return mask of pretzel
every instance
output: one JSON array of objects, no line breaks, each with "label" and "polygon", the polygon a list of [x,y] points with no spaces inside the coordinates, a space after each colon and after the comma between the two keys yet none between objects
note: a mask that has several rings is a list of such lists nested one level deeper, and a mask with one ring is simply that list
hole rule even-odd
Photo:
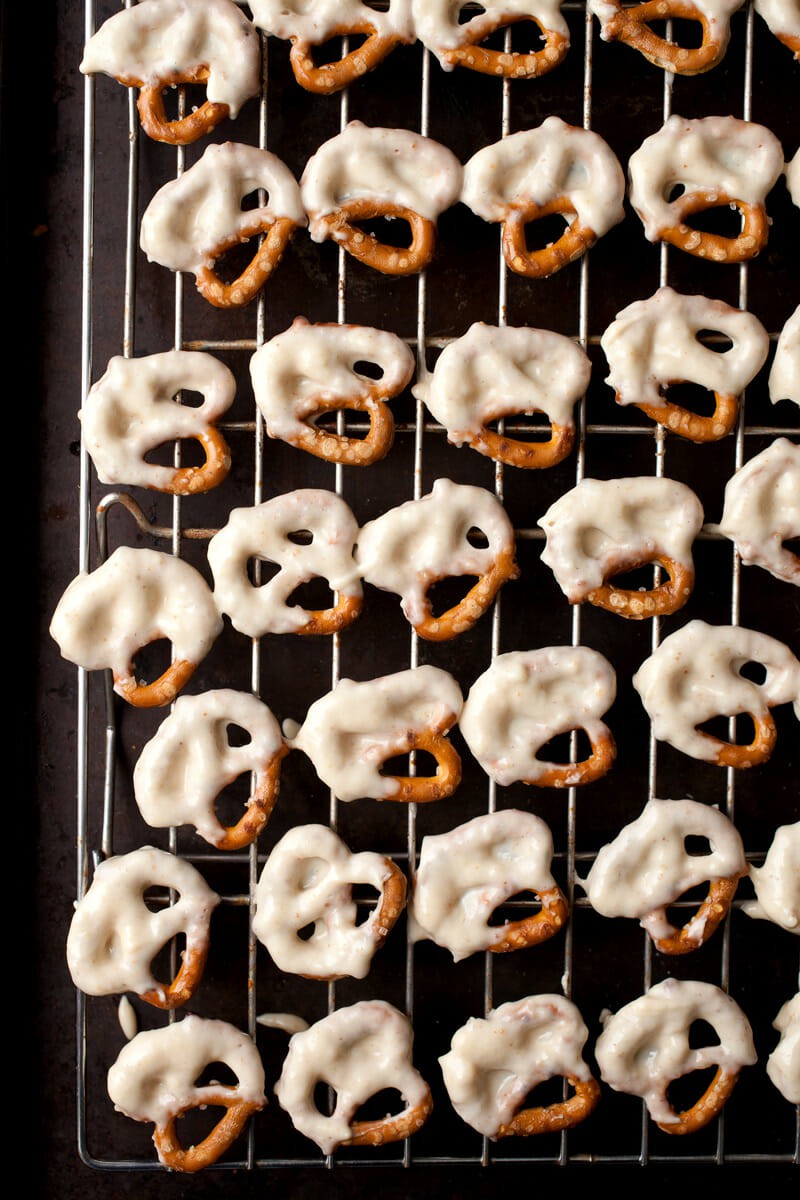
[{"label": "pretzel", "polygon": [[[539,522],[547,538],[541,561],[551,568],[560,587],[572,605],[587,602],[632,620],[672,614],[685,604],[695,583],[692,546],[703,525],[703,508],[694,493],[682,483],[662,477],[643,477],[607,480],[584,479],[552,504]],[[668,580],[647,590],[620,588],[610,582],[615,575],[656,562],[667,572]]]},{"label": "pretzel", "polygon": [[[409,1019],[385,1001],[369,1000],[338,1010],[291,1038],[281,1075],[274,1089],[280,1104],[289,1114],[296,1129],[315,1142],[325,1154],[332,1154],[339,1146],[380,1145],[404,1139],[420,1129],[432,1109],[431,1091],[411,1061],[413,1035]],[[372,1095],[389,1088],[399,1091],[406,1107],[398,1114],[375,1120],[353,1121],[354,1114]],[[321,1114],[314,1100],[314,1089],[319,1082],[328,1083],[336,1092],[335,1110],[329,1117]]]},{"label": "pretzel", "polygon": [[[427,937],[450,951],[455,962],[481,950],[503,953],[534,946],[555,935],[567,921],[568,903],[549,870],[553,852],[552,836],[547,825],[535,815],[514,809],[482,815],[443,834],[423,838],[409,911],[410,928],[414,942]],[[533,891],[541,906],[539,911],[521,919],[497,925],[489,923],[495,910],[517,893]]]},{"label": "pretzel", "polygon": [[[244,1033],[225,1022],[187,1015],[180,1021],[166,1027],[138,1033],[121,1051],[108,1073],[108,1093],[116,1108],[134,1120],[154,1123],[153,1139],[161,1164],[175,1171],[194,1173],[216,1162],[242,1132],[249,1118],[266,1104],[263,1066],[254,1042]],[[176,1128],[178,1119],[188,1111],[220,1106],[226,1110],[210,1133],[198,1144],[183,1149]],[[235,1085],[195,1083],[208,1065],[221,1062],[238,1077]]]},{"label": "pretzel", "polygon": [[767,1074],[775,1086],[789,1103],[800,1104],[800,991],[782,1005],[773,1023],[773,1027],[780,1032],[780,1040],[769,1056],[766,1066]]},{"label": "pretzel", "polygon": [[[138,109],[142,128],[150,138],[172,145],[189,145],[206,135],[227,118],[236,116],[242,104],[260,91],[260,46],[255,29],[231,0],[148,0],[111,16],[87,42],[80,68],[85,75],[101,72],[114,77],[125,86],[139,88]],[[168,120],[162,95],[167,89],[180,84],[206,84],[206,102],[177,120]]]},{"label": "pretzel", "polygon": [[769,920],[792,934],[800,935],[800,821],[779,827],[776,831],[762,867],[751,866],[749,874],[755,890],[755,900],[744,901],[742,910],[751,918]]},{"label": "pretzel", "polygon": [[[257,885],[253,930],[280,970],[318,980],[332,980],[346,977],[363,978],[368,974],[373,956],[380,949],[405,906],[406,878],[390,858],[371,852],[352,854],[342,839],[324,825],[297,826],[284,835],[269,855]],[[357,925],[357,910],[352,894],[353,884],[367,884],[380,894],[367,920]],[[311,936],[298,936],[312,924]]]},{"label": "pretzel", "polygon": [[[475,322],[464,336],[447,345],[437,360],[432,375],[423,377],[413,390],[447,431],[448,441],[456,445],[467,444],[480,453],[507,464],[523,468],[548,468],[563,460],[573,448],[575,432],[573,406],[587,391],[591,366],[585,352],[570,339],[548,330],[491,326]],[[491,421],[533,411],[545,413],[552,424],[548,441],[524,441],[487,428]]]},{"label": "pretzel", "polygon": [[[250,372],[257,405],[266,422],[267,433],[329,462],[363,466],[384,458],[393,444],[394,420],[386,401],[401,393],[414,371],[414,358],[406,343],[392,333],[364,326],[309,323],[298,317],[291,327],[264,344],[250,359]],[[318,428],[317,420],[325,414],[346,410],[367,413],[370,427],[365,438],[349,437],[334,430]],[[366,363],[376,364],[380,378],[372,379],[357,368]]]},{"label": "pretzel", "polygon": [[[342,802],[367,797],[409,803],[430,803],[450,796],[461,780],[461,763],[458,753],[446,736],[459,717],[463,701],[457,682],[446,671],[427,665],[361,682],[341,678],[332,691],[313,703],[291,745],[309,756],[318,774]],[[437,761],[436,775],[385,776],[380,770],[389,759],[417,750],[428,751]]]},{"label": "pretzel", "polygon": [[[208,557],[214,579],[214,592],[220,611],[230,616],[234,628],[252,638],[271,633],[290,633],[303,636],[333,634],[349,626],[361,614],[362,590],[353,553],[359,528],[347,503],[335,493],[320,489],[298,489],[252,507],[234,509],[222,529],[209,542]],[[289,602],[299,585],[315,577],[324,578],[337,596],[334,604],[325,609],[311,610]],[[248,575],[248,563],[252,558],[278,564],[281,570],[262,586],[252,585]],[[299,540],[302,533],[311,540]]]},{"label": "pretzel", "polygon": [[796,59],[800,59],[800,8],[795,0],[754,0],[754,10],[766,23],[769,29],[780,42],[789,49]]},{"label": "pretzel", "polygon": [[[575,1004],[557,994],[543,994],[505,1003],[482,1019],[472,1018],[453,1035],[450,1051],[439,1059],[445,1086],[454,1109],[465,1122],[485,1136],[494,1140],[510,1136],[531,1136],[570,1128],[587,1118],[600,1100],[600,1088],[581,1055],[589,1033]],[[546,1080],[562,1075],[575,1092],[569,1099],[544,1106],[522,1107],[528,1094]],[[493,1084],[492,1079],[502,1080],[502,1085]]]},{"label": "pretzel", "polygon": [[[730,17],[741,5],[743,0],[716,0],[712,3],[701,0],[646,0],[631,7],[624,7],[620,0],[589,0],[589,8],[600,20],[602,40],[620,41],[636,49],[650,62],[666,71],[684,75],[695,75],[709,70],[718,64],[725,55],[730,38]],[[700,25],[702,39],[700,46],[685,48],[674,40],[659,36],[650,27],[651,23],[666,21],[673,18]]]},{"label": "pretzel", "polygon": [[[458,66],[500,78],[519,79],[544,75],[559,65],[566,55],[570,45],[569,28],[560,11],[560,0],[487,0],[478,13],[459,23],[461,6],[449,0],[412,0],[412,15],[417,36],[429,50],[435,54],[443,69],[448,72]],[[544,46],[539,50],[528,52],[497,50],[479,44],[499,30],[524,21],[532,21],[541,31]]]},{"label": "pretzel", "polygon": [[[162,706],[172,702],[204,658],[223,626],[211,591],[200,573],[184,560],[155,550],[120,546],[92,573],[81,572],[63,593],[51,621],[50,632],[66,659],[87,670],[112,669],[115,691],[135,707]],[[133,661],[139,650],[164,637],[173,645],[173,662],[157,679],[148,684],[137,681]]]},{"label": "pretzel", "polygon": [[[767,243],[769,224],[765,200],[783,170],[783,150],[777,138],[764,126],[735,118],[715,116],[689,120],[672,114],[659,131],[645,139],[629,160],[630,201],[643,223],[646,237],[652,242],[665,241],[694,256],[725,263],[740,263],[754,258]],[[692,215],[725,205],[738,208],[743,222],[739,234],[730,237],[697,230],[686,223]]]},{"label": "pretzel", "polygon": [[720,524],[711,528],[732,540],[743,563],[762,567],[775,577],[800,587],[800,557],[783,544],[800,536],[800,446],[784,438],[777,438],[765,449],[751,459],[734,474],[726,485],[723,513]]},{"label": "pretzel", "polygon": [[[143,215],[140,230],[140,245],[148,259],[172,270],[194,273],[198,291],[215,307],[239,309],[251,301],[270,278],[295,230],[307,224],[298,184],[284,163],[271,152],[248,145],[229,142],[209,146],[200,159],[181,175],[162,186],[149,203]],[[234,282],[222,283],[215,266],[227,251],[262,234],[266,235],[248,264]],[[259,188],[268,194],[265,205],[245,211],[240,206],[245,197]]]},{"label": "pretzel", "polygon": [[[606,1019],[594,1051],[602,1079],[614,1089],[642,1097],[652,1118],[663,1132],[679,1136],[698,1131],[717,1116],[731,1094],[742,1068],[757,1062],[750,1023],[732,998],[712,984],[668,978]],[[666,1094],[673,1079],[716,1065],[716,1073],[702,1096],[687,1111],[676,1112]],[[712,1025],[720,1043],[690,1049],[689,1030],[697,1020]]]},{"label": "pretzel", "polygon": [[[594,132],[569,125],[553,115],[536,128],[520,131],[478,151],[465,165],[461,200],[485,221],[501,224],[501,244],[507,266],[514,272],[530,278],[546,278],[577,259],[624,216],[625,179],[620,164],[607,144]],[[525,232],[528,224],[555,214],[564,215],[566,226],[560,237],[542,249],[528,251]]]},{"label": "pretzel", "polygon": [[[768,383],[770,399],[774,405],[785,398],[800,406],[800,304],[788,318],[780,333],[770,371]],[[800,166],[800,155],[797,164]]]},{"label": "pretzel", "polygon": [[[462,167],[451,151],[436,141],[404,129],[369,127],[358,121],[350,121],[343,131],[323,144],[307,163],[301,179],[302,200],[309,216],[309,233],[316,243],[332,239],[360,261],[382,273],[401,276],[420,272],[433,257],[437,217],[459,199]],[[380,217],[407,221],[411,232],[411,244],[404,250],[384,243],[359,228],[358,223]]]},{"label": "pretzel", "polygon": [[[768,760],[776,742],[776,727],[769,708],[792,701],[800,717],[800,663],[788,647],[770,636],[737,626],[712,626],[696,619],[665,639],[634,675],[633,682],[652,721],[653,735],[696,759],[743,770]],[[730,717],[743,713],[749,714],[756,732],[749,746],[727,741],[700,730],[699,726],[717,715]],[[765,673],[764,682],[757,684],[741,674],[741,668],[749,662],[761,663]]]},{"label": "pretzel", "polygon": [[[600,719],[612,704],[617,691],[614,670],[604,657],[587,647],[554,646],[530,651],[511,651],[497,656],[489,668],[472,685],[458,724],[470,750],[488,775],[503,787],[519,781],[533,786],[560,788],[585,785],[607,774],[616,756],[615,740],[608,726]],[[539,760],[538,753],[553,737],[582,727],[591,742],[592,754],[581,762],[563,764]]]},{"label": "pretzel", "polygon": [[[418,499],[405,502],[363,526],[358,538],[357,559],[363,579],[372,585],[400,595],[402,611],[419,636],[430,641],[446,641],[470,629],[489,608],[503,584],[518,577],[513,526],[498,499],[485,489],[441,479],[436,480],[430,493]],[[477,580],[461,601],[438,616],[434,614],[429,592],[434,583],[450,576],[477,576]],[[488,545],[475,547],[468,538],[472,529],[479,529]]]},{"label": "pretzel", "polygon": [[[740,879],[748,872],[742,841],[730,820],[715,808],[690,800],[654,800],[649,801],[641,815],[623,828],[614,840],[601,848],[583,885],[593,908],[604,916],[638,918],[660,953],[674,955],[689,953],[706,943],[728,912]],[[679,930],[667,920],[667,910],[682,894],[708,880],[710,890],[696,912]],[[709,852],[697,855],[686,853],[686,838],[693,836],[702,838],[709,843]]]}]

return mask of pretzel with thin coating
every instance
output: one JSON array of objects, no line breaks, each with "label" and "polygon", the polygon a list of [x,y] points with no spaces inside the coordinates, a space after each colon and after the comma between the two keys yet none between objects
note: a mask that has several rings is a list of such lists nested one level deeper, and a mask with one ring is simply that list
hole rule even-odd
[{"label": "pretzel with thin coating", "polygon": [[[589,5],[601,21],[601,35],[604,41],[620,41],[639,51],[647,60],[666,71],[688,76],[705,72],[717,65],[724,57],[730,38],[729,14],[723,12],[718,16],[711,15],[691,0],[647,0],[629,7],[621,5],[620,0],[599,0]],[[651,23],[666,21],[673,18],[700,25],[702,38],[699,46],[685,48],[676,41],[658,35],[651,27]],[[741,0],[736,0],[729,6],[732,11],[741,6]]]}]

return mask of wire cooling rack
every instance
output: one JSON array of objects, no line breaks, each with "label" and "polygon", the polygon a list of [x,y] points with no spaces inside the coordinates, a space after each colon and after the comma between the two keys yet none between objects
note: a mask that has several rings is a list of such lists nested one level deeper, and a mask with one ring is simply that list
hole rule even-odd
[{"label": "wire cooling rack", "polygon": [[[584,477],[662,473],[690,484],[702,500],[708,522],[719,519],[724,484],[736,468],[777,436],[798,434],[793,406],[768,404],[765,368],[745,396],[735,434],[714,445],[690,446],[612,402],[599,337],[621,307],[666,283],[755,311],[774,339],[795,306],[800,219],[781,182],[769,202],[774,222],[769,247],[752,266],[718,266],[647,244],[633,211],[583,259],[542,284],[507,275],[496,233],[458,206],[440,219],[438,253],[427,273],[403,281],[377,276],[334,247],[297,237],[261,298],[242,313],[212,311],[195,293],[192,280],[147,263],[138,248],[138,218],[158,186],[184,170],[204,147],[173,150],[139,136],[134,94],[107,79],[85,80],[83,395],[113,354],[136,356],[171,348],[208,350],[230,365],[240,386],[224,430],[233,451],[232,476],[213,494],[181,500],[138,491],[118,495],[98,485],[84,449],[80,457],[81,520],[77,536],[79,569],[95,566],[113,543],[150,545],[183,556],[208,575],[204,546],[232,510],[299,486],[330,487],[348,500],[360,524],[409,497],[424,495],[439,475],[494,489],[514,521],[522,573],[473,631],[445,645],[419,643],[391,597],[371,591],[361,620],[332,639],[243,638],[227,627],[188,690],[225,686],[258,692],[280,719],[301,719],[308,705],[343,677],[369,678],[429,661],[452,671],[465,691],[500,651],[581,642],[604,652],[618,671],[618,698],[608,717],[620,750],[612,775],[582,790],[541,795],[521,785],[498,790],[464,752],[464,781],[454,797],[420,811],[370,801],[342,804],[327,792],[300,754],[287,761],[279,804],[258,845],[243,853],[217,854],[187,830],[154,831],[144,826],[132,798],[131,767],[165,713],[132,711],[115,699],[108,681],[78,672],[77,897],[83,896],[97,860],[147,844],[162,845],[196,865],[224,899],[214,919],[209,963],[191,1010],[232,1021],[255,1036],[265,1061],[269,1095],[286,1049],[285,1036],[257,1022],[263,1012],[292,1011],[311,1021],[358,999],[379,996],[407,1012],[415,1026],[415,1060],[434,1091],[435,1112],[413,1140],[368,1151],[343,1149],[327,1159],[294,1130],[274,1098],[215,1171],[351,1163],[431,1164],[737,1162],[799,1163],[800,1119],[765,1077],[764,1061],[777,1040],[771,1020],[797,987],[797,943],[786,931],[742,914],[743,883],[731,917],[707,947],[674,963],[661,960],[635,922],[605,921],[587,906],[579,882],[598,850],[653,797],[691,796],[722,807],[738,824],[750,861],[760,864],[777,826],[797,819],[798,741],[792,715],[778,712],[779,744],[770,762],[748,774],[708,767],[656,743],[629,680],[664,635],[693,617],[749,625],[800,646],[796,590],[740,563],[728,542],[705,533],[696,544],[697,585],[686,609],[665,621],[627,622],[597,610],[570,609],[539,560],[543,539],[536,522],[554,499]],[[452,446],[408,391],[396,404],[396,442],[387,460],[366,469],[331,467],[266,438],[246,372],[255,348],[298,316],[390,328],[413,346],[421,373],[472,321],[551,328],[575,338],[593,360],[591,389],[577,409],[578,445],[569,460],[546,472],[516,471]],[[281,976],[251,935],[252,896],[266,854],[288,827],[309,821],[328,822],[353,848],[386,852],[411,874],[422,839],[496,807],[531,808],[549,823],[556,843],[554,871],[573,913],[564,935],[530,951],[499,957],[477,955],[456,965],[433,943],[412,944],[398,924],[365,980],[327,984]],[[302,94],[289,73],[287,44],[265,39],[262,96],[215,136],[269,147],[299,175],[312,150],[352,119],[416,129],[447,144],[462,160],[501,135],[538,124],[550,112],[603,134],[624,164],[632,151],[674,111],[686,116],[730,113],[767,124],[794,154],[791,108],[780,96],[794,93],[800,69],[748,6],[735,15],[727,59],[706,76],[674,80],[620,45],[604,45],[584,4],[565,3],[572,44],[566,62],[543,79],[509,84],[459,71],[447,75],[421,46],[400,47],[378,70],[338,97]],[[651,1124],[640,1102],[604,1089],[601,1105],[584,1124],[561,1134],[491,1143],[465,1126],[450,1107],[436,1063],[457,1027],[502,1002],[536,992],[563,992],[576,1001],[590,1029],[589,1062],[605,1008],[614,1011],[668,974],[708,980],[730,990],[753,1023],[760,1064],[745,1071],[721,1118],[692,1138],[672,1139]],[[112,1112],[104,1075],[124,1042],[115,999],[77,995],[78,1147],[83,1161],[101,1170],[159,1170],[147,1129]],[[86,2],[86,38],[114,6]],[[140,1006],[135,1017],[143,1028],[167,1019]]]}]

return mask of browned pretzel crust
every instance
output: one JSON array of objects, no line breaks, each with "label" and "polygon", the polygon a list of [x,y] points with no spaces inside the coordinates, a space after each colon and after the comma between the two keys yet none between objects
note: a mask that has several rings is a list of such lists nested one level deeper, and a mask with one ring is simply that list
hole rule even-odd
[{"label": "browned pretzel crust", "polygon": [[228,445],[224,437],[215,426],[209,426],[207,429],[192,436],[201,446],[205,455],[205,460],[202,465],[177,468],[168,482],[156,489],[170,494],[181,495],[193,495],[207,492],[222,483],[230,471],[231,459]]},{"label": "browned pretzel crust", "polygon": [[362,611],[363,603],[363,595],[339,593],[336,604],[325,610],[308,610],[308,618],[304,624],[293,631],[296,635],[329,635],[340,631],[346,628],[356,620]]},{"label": "browned pretzel crust", "polygon": [[[578,222],[576,211],[570,200],[562,195],[540,205],[533,202],[521,202],[510,206],[501,227],[501,241],[503,254],[508,267],[516,273],[529,278],[547,278],[579,258],[597,241],[596,232]],[[528,250],[525,234],[527,224],[554,215],[561,215],[566,218],[575,217],[566,227],[562,235],[552,244],[534,251]]]},{"label": "browned pretzel crust", "polygon": [[364,20],[350,25],[341,24],[331,31],[331,37],[346,37],[353,34],[366,35],[366,41],[336,61],[319,66],[314,63],[311,43],[293,37],[289,60],[296,80],[304,89],[317,94],[328,95],[343,89],[379,65],[402,39],[394,36],[380,34],[374,24]]},{"label": "browned pretzel crust", "polygon": [[[344,201],[337,210],[319,219],[326,231],[326,236],[339,244],[356,259],[384,274],[402,276],[418,273],[431,261],[435,246],[435,226],[433,222],[408,208],[390,202],[365,197]],[[392,218],[407,221],[411,231],[411,243],[407,249],[401,249],[379,242],[375,235],[366,233],[352,223],[376,218]]]},{"label": "browned pretzel crust", "polygon": [[[671,431],[695,443],[704,443],[719,440],[733,430],[738,414],[738,396],[714,392],[715,406],[713,414],[706,416],[698,415],[667,399],[659,406],[639,402],[637,406],[648,416]],[[665,383],[666,387],[685,381],[672,380]]]},{"label": "browned pretzel crust", "polygon": [[[492,603],[500,589],[508,581],[518,578],[520,573],[515,558],[515,551],[512,547],[500,551],[489,571],[481,576],[460,602],[439,616],[434,616],[426,592],[424,600],[425,615],[412,626],[419,636],[429,641],[445,641],[471,629]],[[439,580],[432,579],[428,583],[429,587]]]},{"label": "browned pretzel crust", "polygon": [[283,743],[272,757],[256,774],[256,783],[244,813],[235,825],[224,827],[224,836],[220,841],[215,842],[216,848],[223,850],[236,850],[241,849],[253,843],[269,820],[280,790],[280,775],[282,760],[289,752],[289,747]]},{"label": "browned pretzel crust", "polygon": [[395,801],[409,803],[430,803],[450,796],[460,784],[462,771],[459,753],[445,735],[455,721],[455,714],[450,714],[437,728],[418,731],[409,730],[403,738],[387,752],[384,760],[415,750],[425,751],[435,758],[437,765],[436,775],[430,776],[390,776],[399,786],[399,790],[389,798]]},{"label": "browned pretzel crust", "polygon": [[408,1108],[396,1116],[389,1116],[378,1120],[353,1122],[351,1126],[351,1136],[340,1144],[347,1145],[380,1145],[405,1139],[417,1131],[424,1123],[432,1111],[433,1105],[430,1089],[426,1086],[426,1093],[422,1100],[412,1108]]},{"label": "browned pretzel crust", "polygon": [[577,763],[553,764],[534,779],[522,780],[527,784],[539,787],[561,788],[586,785],[606,775],[611,768],[616,758],[616,743],[610,730],[605,728],[603,733],[596,735],[587,734],[591,742],[592,752],[588,758]]},{"label": "browned pretzel crust", "polygon": [[201,268],[196,277],[198,290],[210,304],[220,308],[241,308],[254,299],[265,284],[280,260],[296,228],[295,222],[286,217],[271,218],[262,216],[216,246],[209,254],[213,264],[230,249],[262,233],[266,235],[249,264],[235,281],[225,285],[215,271],[213,265]]},{"label": "browned pretzel crust", "polygon": [[[203,1169],[216,1161],[233,1143],[243,1130],[250,1116],[263,1107],[262,1103],[243,1100],[236,1095],[236,1089],[220,1086],[219,1091],[205,1096],[202,1103],[184,1106],[162,1126],[156,1126],[153,1137],[161,1162],[173,1170],[188,1173],[193,1173]],[[187,1149],[181,1147],[176,1128],[178,1118],[195,1107],[209,1107],[220,1106],[227,1110],[206,1138],[198,1144]]]},{"label": "browned pretzel crust", "polygon": [[755,733],[752,743],[745,745],[727,742],[707,734],[703,735],[717,747],[717,764],[738,769],[751,767],[767,761],[771,755],[777,739],[777,731],[770,710],[760,714],[749,714],[754,723]]},{"label": "browned pretzel crust", "polygon": [[[147,708],[164,706],[172,702],[191,677],[196,669],[197,664],[186,660],[175,660],[156,680],[149,684],[137,683],[132,664],[126,676],[114,674],[114,686],[116,691],[134,707]],[[158,635],[153,640],[158,640]]]},{"label": "browned pretzel crust", "polygon": [[713,934],[728,912],[738,886],[739,875],[710,881],[709,892],[693,918],[679,930],[675,930],[668,936],[653,939],[655,945],[661,953],[671,955],[680,955],[691,952],[703,945]]},{"label": "browned pretzel crust", "polygon": [[[365,396],[317,398],[313,410],[302,417],[304,430],[286,439],[290,444],[328,462],[359,466],[365,466],[384,458],[392,447],[394,436],[394,420],[391,411],[377,394],[377,385]],[[325,414],[344,410],[365,412],[369,419],[369,430],[364,438],[350,437],[332,430],[318,428],[314,421]]]},{"label": "browned pretzel crust", "polygon": [[[602,586],[587,593],[585,599],[590,603],[626,618],[634,620],[669,615],[680,609],[687,601],[693,589],[695,575],[693,566],[687,566],[663,554],[657,554],[647,558],[623,558],[613,564]],[[619,588],[606,581],[613,575],[640,568],[651,563],[658,563],[668,575],[667,581],[647,591]]]},{"label": "browned pretzel crust", "polygon": [[546,1106],[532,1107],[522,1110],[516,1114],[509,1123],[499,1127],[495,1136],[499,1138],[510,1136],[529,1136],[558,1131],[578,1124],[589,1116],[599,1101],[601,1093],[599,1084],[591,1077],[586,1081],[567,1075],[566,1080],[576,1093],[567,1100]]},{"label": "browned pretzel crust", "polygon": [[[469,445],[478,452],[504,464],[526,469],[545,469],[561,462],[571,453],[575,439],[574,425],[561,426],[551,422],[551,437],[545,441],[531,442],[507,437],[485,426],[469,441]],[[486,418],[487,422],[493,419],[490,413]]]},{"label": "browned pretzel crust", "polygon": [[[769,228],[769,223],[764,204],[751,204],[728,196],[722,192],[693,191],[688,192],[672,201],[671,206],[676,215],[676,223],[661,230],[659,238],[694,256],[724,263],[738,263],[747,261],[757,256],[767,243]],[[687,218],[711,208],[732,206],[738,209],[742,218],[742,230],[735,238],[695,230],[685,223]]]},{"label": "browned pretzel crust", "polygon": [[738,1079],[739,1071],[726,1070],[719,1066],[711,1083],[699,1100],[689,1109],[678,1114],[677,1122],[656,1122],[662,1131],[676,1135],[682,1135],[694,1132],[704,1127],[719,1114],[730,1095]]},{"label": "browned pretzel crust", "polygon": [[141,994],[141,998],[155,1007],[166,1010],[178,1008],[190,999],[203,974],[209,947],[209,938],[205,938],[189,943],[187,938],[187,944],[182,956],[181,966],[170,984],[151,989]]},{"label": "browned pretzel crust", "polygon": [[[512,13],[499,15],[489,24],[482,22],[472,30],[463,30],[464,45],[442,53],[443,60],[450,66],[463,66],[478,72],[502,78],[530,78],[548,73],[561,63],[569,50],[569,38],[556,31],[547,29],[532,15]],[[544,38],[545,46],[534,52],[508,52],[487,48],[477,44],[501,28],[530,19],[539,28]]]},{"label": "browned pretzel crust", "polygon": [[568,905],[564,895],[558,885],[536,894],[541,904],[540,911],[525,919],[507,923],[503,928],[504,936],[502,940],[490,946],[490,950],[495,953],[511,952],[538,944],[554,936],[566,922],[568,915]]},{"label": "browned pretzel crust", "polygon": [[143,131],[152,139],[172,145],[189,145],[209,133],[229,115],[230,110],[228,104],[206,101],[198,108],[175,120],[168,120],[164,106],[163,93],[167,88],[181,84],[201,84],[207,82],[209,75],[208,65],[200,65],[193,70],[171,72],[152,85],[133,78],[118,79],[120,83],[141,88],[137,106]]},{"label": "browned pretzel crust", "polygon": [[[684,75],[695,75],[712,69],[724,56],[727,46],[727,39],[721,41],[713,36],[709,21],[690,0],[648,0],[632,7],[623,7],[619,2],[615,15],[603,24],[603,36],[608,41],[618,40],[636,49],[653,64],[668,71]],[[656,34],[650,27],[650,22],[663,21],[674,18],[696,22],[702,27],[702,44],[694,48],[685,48]]]}]

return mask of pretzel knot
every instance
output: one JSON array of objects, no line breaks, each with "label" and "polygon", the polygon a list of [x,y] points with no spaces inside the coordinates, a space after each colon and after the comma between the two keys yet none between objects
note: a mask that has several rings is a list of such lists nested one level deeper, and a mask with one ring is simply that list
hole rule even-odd
[{"label": "pretzel knot", "polygon": [[313,60],[311,43],[298,37],[291,40],[290,61],[296,81],[308,91],[319,94],[328,95],[343,89],[379,65],[395,47],[405,39],[380,32],[372,22],[364,20],[347,25],[337,25],[329,31],[330,37],[346,37],[353,34],[366,36],[366,40],[359,46],[336,61],[318,67]]},{"label": "pretzel knot", "polygon": [[[186,1173],[195,1173],[215,1162],[233,1143],[242,1132],[250,1116],[262,1108],[263,1104],[242,1100],[237,1088],[220,1087],[219,1091],[205,1092],[201,1102],[187,1104],[181,1108],[162,1125],[155,1128],[153,1138],[161,1162],[170,1169]],[[197,1108],[204,1109],[209,1106],[226,1108],[224,1114],[203,1141],[186,1149],[181,1146],[176,1127],[177,1121],[185,1113]]]},{"label": "pretzel knot", "polygon": [[[578,220],[575,206],[565,196],[558,196],[542,204],[532,202],[518,202],[510,207],[502,224],[501,243],[506,264],[516,273],[529,278],[547,278],[582,256],[597,240],[597,234]],[[553,215],[563,215],[568,221],[566,229],[556,241],[545,247],[532,251],[528,249],[526,239],[526,228],[529,224]]]},{"label": "pretzel knot", "polygon": [[[296,228],[296,221],[286,217],[271,218],[263,215],[259,220],[252,222],[215,246],[209,253],[212,265],[200,268],[196,277],[198,290],[210,304],[220,308],[236,308],[244,306],[254,298],[265,284],[279,262]],[[235,280],[227,284],[223,283],[213,266],[229,250],[260,234],[266,235],[250,262]]]},{"label": "pretzel knot", "polygon": [[[366,198],[357,198],[340,203],[336,211],[320,217],[318,223],[325,236],[335,241],[354,257],[366,265],[384,274],[402,276],[418,273],[431,261],[435,246],[435,223],[410,209],[386,200]],[[402,249],[380,242],[374,234],[365,233],[354,222],[371,220],[376,218],[399,219],[406,221],[410,227],[411,241],[407,249]]]},{"label": "pretzel knot", "polygon": [[605,581],[602,586],[587,592],[585,599],[592,604],[629,619],[639,619],[669,615],[683,607],[692,591],[694,583],[694,566],[682,563],[664,554],[657,554],[645,558],[635,555],[630,558],[621,555],[607,575],[619,574],[638,569],[651,563],[658,563],[666,572],[669,577],[667,581],[646,591],[619,588]]},{"label": "pretzel knot", "polygon": [[[713,934],[728,912],[737,889],[739,876],[735,875],[728,878],[711,881],[708,894],[703,901],[694,917],[680,929],[675,929],[670,935],[654,938],[654,942],[658,950],[663,954],[680,955],[691,952],[703,945]],[[650,920],[663,918],[664,910],[657,910],[643,918],[642,924],[646,927]]]},{"label": "pretzel knot", "polygon": [[[532,14],[497,15],[491,22],[482,21],[473,28],[466,28],[463,33],[464,44],[452,49],[444,49],[439,52],[442,61],[447,67],[464,66],[477,72],[503,78],[530,78],[543,75],[551,71],[563,61],[570,47],[570,39],[559,31],[547,29],[543,23]],[[535,52],[506,51],[488,48],[477,44],[498,30],[526,20],[532,21],[540,29],[545,45]]]},{"label": "pretzel knot", "polygon": [[[616,11],[603,24],[602,35],[605,40],[622,42],[641,52],[651,63],[668,71],[684,75],[695,75],[712,69],[724,56],[729,40],[727,22],[724,28],[725,37],[715,34],[708,19],[690,0],[648,0],[632,7],[624,7],[616,0],[608,0]],[[699,47],[686,48],[655,33],[650,27],[651,22],[665,21],[673,18],[699,23],[702,33],[702,41]]]},{"label": "pretzel knot", "polygon": [[[670,206],[675,214],[676,223],[661,230],[661,239],[694,256],[724,263],[740,263],[755,258],[768,242],[769,224],[765,206],[732,198],[725,193],[702,190],[692,190],[671,201]],[[735,207],[741,213],[742,225],[739,235],[730,237],[696,230],[685,223],[686,219],[701,212],[725,206]]]},{"label": "pretzel knot", "polygon": [[138,80],[122,80],[130,86],[138,86],[140,90],[137,106],[142,127],[145,133],[154,140],[172,145],[189,145],[208,134],[229,116],[230,109],[227,104],[207,100],[198,108],[177,119],[171,120],[167,118],[163,96],[166,89],[181,84],[207,84],[210,69],[205,65],[200,65],[193,70],[177,71],[160,78],[156,84],[146,84]]}]

